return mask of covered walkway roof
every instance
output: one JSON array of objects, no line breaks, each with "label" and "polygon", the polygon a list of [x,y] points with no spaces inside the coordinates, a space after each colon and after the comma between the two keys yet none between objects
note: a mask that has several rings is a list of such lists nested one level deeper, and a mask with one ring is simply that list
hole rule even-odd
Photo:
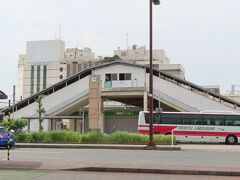
[{"label": "covered walkway roof", "polygon": [[7,99],[8,98],[6,94],[0,90],[0,99]]},{"label": "covered walkway roof", "polygon": [[[20,102],[16,104],[15,104],[14,108],[15,110],[19,110],[33,103],[34,103],[38,96],[42,94],[46,96],[48,96],[82,79],[87,76],[91,75],[93,70],[102,68],[110,66],[116,64],[121,64],[129,66],[132,66],[145,69],[148,74],[149,72],[149,67],[132,63],[120,61],[115,61],[113,62],[112,62],[97,66],[86,69],[53,85],[42,91],[27,98]],[[202,95],[206,95],[209,97],[207,98],[216,99],[219,103],[223,103],[232,106],[234,110],[235,109],[240,108],[240,103],[238,102],[225,97],[219,94],[217,94],[207,90],[206,89],[195,84],[185,80],[166,73],[154,68],[153,71],[153,75],[160,78],[175,84],[191,91],[197,92],[198,94]],[[11,109],[7,108],[2,111],[5,113],[9,111],[9,110],[12,111],[12,106]]]}]

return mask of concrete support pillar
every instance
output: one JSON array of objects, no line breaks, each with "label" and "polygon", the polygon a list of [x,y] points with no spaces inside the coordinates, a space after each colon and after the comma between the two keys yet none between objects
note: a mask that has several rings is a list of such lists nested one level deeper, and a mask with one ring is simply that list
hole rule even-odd
[{"label": "concrete support pillar", "polygon": [[89,117],[89,131],[92,131],[103,132],[103,122],[102,109],[101,90],[101,76],[99,75],[91,75],[89,78]]},{"label": "concrete support pillar", "polygon": [[147,91],[144,91],[144,98],[143,96],[144,102],[143,101],[144,106],[143,109],[145,110],[143,111],[148,111],[148,96]]}]

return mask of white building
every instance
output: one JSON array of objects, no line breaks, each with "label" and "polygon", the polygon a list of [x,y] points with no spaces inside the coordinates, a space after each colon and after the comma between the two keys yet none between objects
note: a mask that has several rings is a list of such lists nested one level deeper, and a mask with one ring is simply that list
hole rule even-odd
[{"label": "white building", "polygon": [[59,63],[64,60],[65,43],[60,40],[48,40],[46,41],[31,41],[27,42],[26,55],[20,55],[18,63],[18,79],[16,91],[16,100],[18,101],[36,93],[39,92],[49,86],[58,82],[61,80],[66,78],[66,64]]},{"label": "white building", "polygon": [[58,82],[63,79],[72,75],[82,70],[97,65],[100,60],[95,58],[95,54],[88,48],[81,49],[75,48],[65,49],[65,45],[64,41],[60,40],[44,40],[42,41],[28,41],[26,47],[26,55],[19,55],[18,68],[18,79],[16,91],[16,97],[17,101],[18,101],[36,93]]},{"label": "white building", "polygon": [[45,40],[41,41],[29,41],[27,42],[26,53],[26,58],[27,62],[32,63],[36,63],[41,62],[39,63],[46,62],[59,62],[63,60],[64,60],[65,46],[65,45],[64,41],[60,40]]}]

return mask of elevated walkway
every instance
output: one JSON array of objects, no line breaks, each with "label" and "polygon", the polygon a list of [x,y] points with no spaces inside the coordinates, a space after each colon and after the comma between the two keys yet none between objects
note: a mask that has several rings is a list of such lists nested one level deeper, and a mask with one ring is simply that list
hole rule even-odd
[{"label": "elevated walkway", "polygon": [[[118,61],[90,68],[80,72],[26,99],[14,105],[14,117],[16,118],[37,116],[37,105],[35,101],[40,94],[44,95],[43,102],[43,107],[47,110],[45,114],[49,116],[54,115],[69,115],[73,112],[79,110],[80,107],[83,107],[89,104],[89,76],[96,74],[101,76],[102,85],[101,96],[102,99],[110,99],[141,107],[143,108],[147,98],[145,97],[148,91],[149,77],[149,69],[148,67],[135,64]],[[162,72],[160,70],[154,69],[154,76],[153,80],[154,90],[154,98],[164,104],[178,111],[200,111],[207,110],[230,111],[240,112],[240,103],[209,91],[199,86],[187,81]],[[104,87],[105,80],[105,76],[110,73],[131,73],[132,83],[125,88],[121,83],[121,87]],[[12,107],[9,109],[4,109],[3,112],[6,116],[8,111],[12,112]]]},{"label": "elevated walkway", "polygon": [[235,102],[220,95],[207,91],[203,88],[188,82],[184,80],[175,79],[175,80],[164,77],[163,79],[158,76],[154,76],[153,80],[154,82],[154,89],[153,93],[155,99],[159,100],[164,103],[173,108],[180,111],[190,111],[195,112],[207,110],[228,111],[234,111],[239,112],[239,103]]}]

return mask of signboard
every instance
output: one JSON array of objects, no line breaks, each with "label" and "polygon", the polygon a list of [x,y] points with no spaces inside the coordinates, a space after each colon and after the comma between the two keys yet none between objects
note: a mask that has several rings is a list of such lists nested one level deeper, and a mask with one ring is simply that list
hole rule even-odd
[{"label": "signboard", "polygon": [[130,80],[124,80],[120,81],[112,81],[112,85],[113,89],[115,87],[132,87],[132,81]]},{"label": "signboard", "polygon": [[105,88],[112,88],[112,81],[105,81]]}]

